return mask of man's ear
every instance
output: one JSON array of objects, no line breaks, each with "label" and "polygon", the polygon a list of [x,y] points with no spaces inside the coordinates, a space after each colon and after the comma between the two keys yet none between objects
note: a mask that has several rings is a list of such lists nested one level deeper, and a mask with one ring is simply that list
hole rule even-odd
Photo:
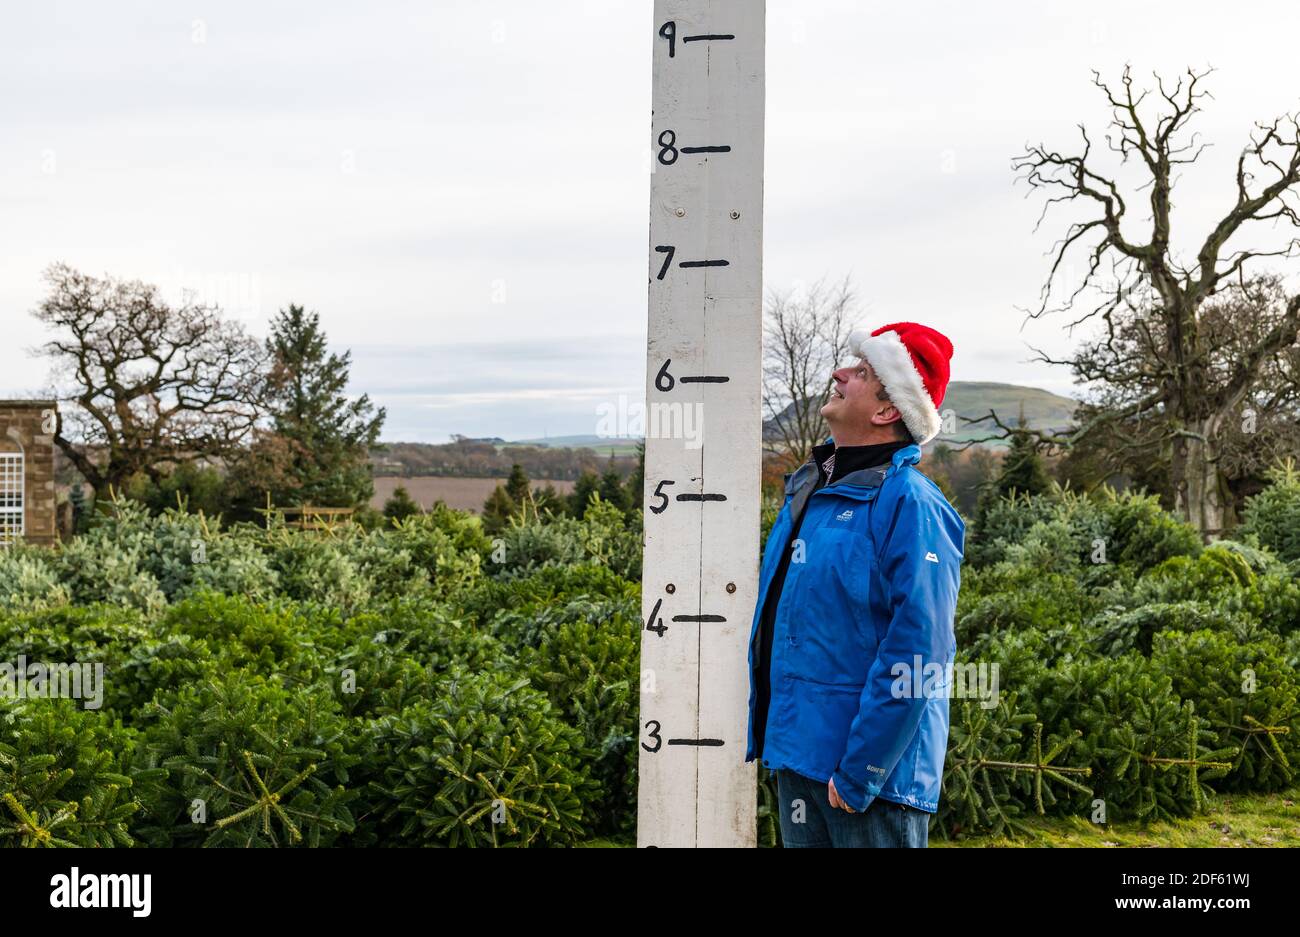
[{"label": "man's ear", "polygon": [[872,415],[871,422],[875,425],[882,426],[886,426],[897,421],[901,420],[901,412],[891,403],[887,403],[878,411]]}]

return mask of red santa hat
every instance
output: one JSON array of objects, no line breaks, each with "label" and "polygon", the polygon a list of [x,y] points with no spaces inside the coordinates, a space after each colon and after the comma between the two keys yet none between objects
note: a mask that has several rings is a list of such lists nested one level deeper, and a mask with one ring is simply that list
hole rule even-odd
[{"label": "red santa hat", "polygon": [[945,395],[950,373],[949,363],[953,350],[950,340],[938,331],[918,323],[900,322],[883,326],[872,331],[860,328],[850,332],[849,345],[851,352],[866,359],[885,388],[893,405],[900,411],[903,421],[917,444],[926,443],[939,434],[942,422],[938,409]]}]

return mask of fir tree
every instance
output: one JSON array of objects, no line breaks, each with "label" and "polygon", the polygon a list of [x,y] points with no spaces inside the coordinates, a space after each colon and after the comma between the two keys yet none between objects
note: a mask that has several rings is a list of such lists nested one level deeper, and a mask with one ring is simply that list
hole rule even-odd
[{"label": "fir tree", "polygon": [[575,487],[568,497],[569,511],[573,516],[580,519],[584,517],[592,494],[598,491],[600,484],[599,478],[594,472],[584,471],[576,482]]},{"label": "fir tree", "polygon": [[519,463],[514,463],[505,486],[506,492],[517,505],[521,505],[528,501],[530,496],[529,487],[529,478]]},{"label": "fir tree", "polygon": [[1014,497],[1024,498],[1045,493],[1052,487],[1042,457],[1032,436],[1027,430],[1022,408],[1017,428],[1011,432],[1010,447],[1002,462],[1001,470],[997,478],[982,484],[976,507],[974,543],[978,541],[988,512],[1001,498]]},{"label": "fir tree", "polygon": [[73,533],[83,533],[87,526],[88,516],[86,499],[84,489],[81,483],[77,483],[70,489],[69,500],[72,508],[73,528]]},{"label": "fir tree", "polygon": [[565,499],[549,481],[543,486],[533,488],[532,497],[540,517],[554,516],[566,513],[567,507]]},{"label": "fir tree", "polygon": [[621,474],[618,470],[613,452],[611,451],[607,468],[600,478],[598,488],[601,499],[615,506],[621,511],[627,511],[630,507],[630,501]]},{"label": "fir tree", "polygon": [[386,501],[383,507],[383,515],[394,521],[399,521],[416,514],[421,513],[422,509],[411,497],[404,485],[398,485],[392,494]]},{"label": "fir tree", "polygon": [[626,486],[631,508],[640,511],[643,504],[645,477],[646,453],[646,447],[644,439],[637,444],[637,466],[633,473],[628,480]]},{"label": "fir tree", "polygon": [[1017,705],[1018,694],[1014,691],[1000,698],[996,707],[989,709],[976,700],[963,700],[952,707],[949,749],[945,759],[942,796],[937,817],[937,831],[944,837],[977,831],[1011,836],[1032,831],[1023,819],[1030,810],[1040,815],[1070,793],[1090,798],[1094,790],[1081,781],[1092,774],[1091,766],[1065,764],[1081,734],[1077,729],[1044,750],[1043,725],[1036,715]]},{"label": "fir tree", "polygon": [[292,304],[273,321],[267,347],[274,360],[268,402],[275,437],[289,446],[286,488],[270,493],[277,503],[288,501],[324,506],[354,506],[366,503],[374,493],[369,464],[369,449],[376,444],[387,412],[381,407],[376,411],[365,393],[353,401],[346,395],[351,361],[349,350],[341,355],[328,352],[326,335],[320,327],[318,314],[305,312],[302,306]]},{"label": "fir tree", "polygon": [[497,485],[491,494],[485,502],[481,516],[484,530],[488,535],[496,535],[504,529],[518,509],[518,505],[510,496],[503,485]]},{"label": "fir tree", "polygon": [[1011,433],[1009,450],[1004,458],[1001,472],[994,486],[996,496],[1009,495],[1013,490],[1031,495],[1041,494],[1049,489],[1050,483],[1043,460],[1032,435],[1027,431],[1022,409],[1017,429]]}]

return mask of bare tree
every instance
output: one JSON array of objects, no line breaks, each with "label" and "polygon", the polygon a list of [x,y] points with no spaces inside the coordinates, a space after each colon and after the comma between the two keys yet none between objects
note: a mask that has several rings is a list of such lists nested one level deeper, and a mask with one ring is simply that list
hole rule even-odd
[{"label": "bare tree", "polygon": [[[1113,111],[1106,144],[1125,166],[1133,156],[1149,201],[1149,228],[1141,241],[1130,238],[1135,225],[1118,181],[1101,170],[1085,127],[1081,155],[1063,155],[1042,145],[1030,147],[1012,163],[1031,188],[1050,193],[1038,223],[1054,203],[1070,203],[1082,211],[1057,244],[1039,308],[1028,313],[1030,318],[1072,309],[1085,290],[1100,298],[1069,325],[1070,329],[1096,316],[1106,329],[1102,344],[1118,350],[1110,359],[1090,359],[1088,350],[1061,362],[1040,353],[1040,360],[1071,365],[1092,381],[1125,383],[1133,363],[1120,353],[1122,320],[1132,315],[1146,353],[1159,349],[1159,360],[1143,360],[1150,380],[1143,393],[1093,410],[1071,433],[1060,435],[1038,434],[1044,441],[1069,445],[1143,413],[1159,420],[1155,438],[1168,444],[1175,509],[1207,537],[1224,530],[1228,495],[1219,460],[1225,427],[1239,421],[1241,407],[1270,360],[1295,346],[1300,325],[1300,295],[1291,299],[1270,329],[1232,347],[1233,359],[1216,375],[1215,353],[1201,313],[1202,303],[1236,278],[1244,287],[1245,266],[1262,258],[1297,256],[1300,239],[1290,233],[1272,251],[1236,246],[1261,222],[1284,223],[1289,232],[1300,226],[1294,199],[1300,178],[1300,123],[1294,113],[1257,126],[1236,161],[1235,202],[1203,237],[1195,238],[1196,257],[1184,260],[1173,246],[1172,201],[1176,167],[1195,162],[1206,145],[1182,136],[1201,99],[1210,95],[1197,86],[1213,69],[1198,74],[1190,69],[1171,91],[1155,76],[1162,103],[1154,123],[1139,111],[1149,89],[1135,95],[1129,67],[1125,67],[1119,94],[1093,75]],[[1049,310],[1053,285],[1074,246],[1088,247],[1087,270],[1060,306]],[[1100,271],[1108,265],[1113,281],[1103,283]]]},{"label": "bare tree", "polygon": [[267,364],[265,350],[236,323],[223,319],[218,308],[194,304],[188,296],[179,307],[168,306],[154,286],[139,282],[89,276],[57,263],[44,273],[51,292],[33,314],[57,333],[40,351],[54,360],[57,377],[65,382],[58,396],[72,405],[66,416],[61,412],[55,441],[98,493],[120,486],[138,471],[158,480],[167,465],[204,457],[223,457],[232,453],[254,426],[259,416]]},{"label": "bare tree", "polygon": [[[1271,354],[1261,365],[1235,416],[1222,422],[1215,439],[1218,477],[1224,487],[1226,521],[1235,522],[1235,508],[1279,458],[1300,451],[1300,344]],[[1158,391],[1169,357],[1165,333],[1148,328],[1150,296],[1140,306],[1129,301],[1112,315],[1108,334],[1079,348],[1068,362],[1080,382],[1097,382],[1089,398],[1081,406],[1075,417],[1086,422]],[[1207,378],[1211,394],[1220,394],[1234,376],[1244,357],[1286,319],[1289,303],[1281,277],[1266,272],[1222,288],[1202,305],[1197,322],[1208,363]],[[1100,475],[1123,473],[1163,492],[1172,488],[1167,477],[1172,445],[1164,408],[1138,411],[1125,419],[1100,422],[1091,437],[1072,447],[1070,463],[1081,462]]]},{"label": "bare tree", "polygon": [[820,411],[832,382],[831,372],[843,364],[848,351],[848,336],[854,324],[851,318],[857,297],[847,275],[837,284],[826,286],[823,278],[814,283],[801,295],[794,290],[770,291],[765,324],[763,405],[767,414],[764,449],[787,460],[793,466],[808,460],[812,448],[824,439],[828,430]]}]

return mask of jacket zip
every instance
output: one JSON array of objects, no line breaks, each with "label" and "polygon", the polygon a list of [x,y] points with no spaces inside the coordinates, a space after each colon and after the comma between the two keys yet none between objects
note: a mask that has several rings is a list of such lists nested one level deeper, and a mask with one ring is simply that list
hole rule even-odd
[{"label": "jacket zip", "polygon": [[[879,491],[884,479],[883,477],[879,484],[868,486],[845,484],[841,482],[816,489],[809,496],[809,500],[816,495],[826,492],[834,493],[864,503],[874,500],[875,496]],[[760,618],[759,627],[755,628],[749,646],[750,658],[756,658],[755,645],[761,634],[761,617],[771,583],[765,584],[763,594],[759,597],[758,612]],[[758,666],[770,670],[772,663],[772,659],[758,661]],[[805,504],[801,521],[807,518],[809,505]],[[760,755],[762,748],[761,744],[756,742]],[[777,620],[774,614],[773,628]],[[783,549],[788,549],[790,545],[786,544]],[[750,680],[754,679],[752,670]]]}]

